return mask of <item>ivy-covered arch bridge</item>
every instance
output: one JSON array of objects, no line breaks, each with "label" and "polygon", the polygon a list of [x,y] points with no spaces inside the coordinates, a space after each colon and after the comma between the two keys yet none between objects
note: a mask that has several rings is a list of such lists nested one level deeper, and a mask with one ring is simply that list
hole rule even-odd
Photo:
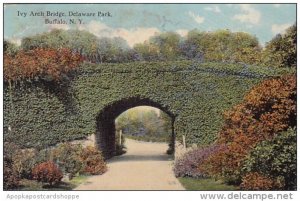
[{"label": "ivy-covered arch bridge", "polygon": [[83,64],[73,76],[60,83],[44,80],[31,81],[16,84],[11,91],[5,84],[4,101],[4,132],[5,141],[12,141],[24,147],[36,147],[43,148],[60,142],[83,138],[87,135],[96,133],[98,146],[107,158],[113,156],[115,152],[115,118],[123,112],[135,106],[146,105],[158,108],[169,114],[172,119],[173,135],[177,137],[185,134],[187,144],[208,144],[213,142],[223,122],[222,116],[223,112],[241,101],[245,93],[254,85],[263,79],[284,74],[284,70],[278,70],[249,66],[242,64],[214,63],[199,63],[191,61],[178,61],[174,62],[143,62],[116,64]]}]

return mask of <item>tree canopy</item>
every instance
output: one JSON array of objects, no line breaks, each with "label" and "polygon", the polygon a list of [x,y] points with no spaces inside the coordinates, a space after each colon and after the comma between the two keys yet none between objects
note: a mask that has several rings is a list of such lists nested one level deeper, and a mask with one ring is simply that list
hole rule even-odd
[{"label": "tree canopy", "polygon": [[270,42],[268,42],[263,52],[264,64],[268,66],[279,67],[296,67],[297,59],[297,29],[296,24],[294,24],[286,30],[285,34],[279,34],[274,37]]},{"label": "tree canopy", "polygon": [[286,30],[285,34],[277,34],[263,49],[256,36],[250,34],[245,32],[233,32],[227,29],[212,31],[202,31],[195,29],[188,32],[187,36],[183,37],[174,32],[165,32],[154,35],[142,43],[135,44],[132,48],[129,46],[126,40],[120,37],[99,37],[87,31],[79,30],[54,30],[28,37],[23,38],[21,44],[20,48],[5,40],[4,47],[5,53],[15,54],[18,50],[27,51],[39,48],[47,48],[56,49],[67,48],[74,52],[79,54],[88,61],[94,63],[123,63],[137,61],[166,61],[190,59],[202,62],[218,62],[241,63],[260,66],[275,67],[296,67],[296,23]]},{"label": "tree canopy", "polygon": [[95,63],[100,63],[107,62],[111,63],[122,62],[126,62],[130,56],[126,56],[131,52],[129,47],[127,43],[124,39],[119,37],[111,38],[99,38],[91,33],[86,31],[78,30],[53,30],[50,32],[48,32],[29,37],[24,38],[21,44],[21,48],[26,51],[31,50],[37,48],[50,48],[54,49],[67,48],[79,54],[84,57],[89,61]]},{"label": "tree canopy", "polygon": [[17,81],[26,78],[32,79],[38,77],[54,80],[59,80],[63,74],[67,73],[78,66],[83,60],[79,54],[74,53],[70,50],[66,48],[59,49],[59,50],[47,48],[36,48],[36,49],[25,51],[24,50],[20,51],[15,55],[4,54],[4,79],[7,81]]}]

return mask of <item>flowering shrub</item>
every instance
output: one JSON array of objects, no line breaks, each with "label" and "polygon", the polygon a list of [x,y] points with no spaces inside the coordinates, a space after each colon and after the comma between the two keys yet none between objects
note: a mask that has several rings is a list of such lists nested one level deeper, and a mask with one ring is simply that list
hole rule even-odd
[{"label": "flowering shrub", "polygon": [[272,139],[276,134],[286,130],[290,127],[296,126],[296,75],[291,75],[264,81],[255,87],[245,96],[244,101],[225,114],[225,123],[218,137],[217,143],[224,144],[228,147],[226,150],[214,154],[203,164],[204,168],[212,175],[222,176],[228,179],[228,181],[239,184],[241,181],[241,174],[242,162],[250,151],[261,141]]},{"label": "flowering shrub", "polygon": [[61,171],[56,165],[55,163],[51,161],[47,161],[47,162],[42,163],[35,166],[32,171],[33,177],[33,179],[38,180],[36,181],[42,182],[49,183],[50,187],[59,183],[63,177],[63,175]]},{"label": "flowering shrub", "polygon": [[225,149],[225,146],[217,145],[212,145],[204,148],[200,148],[192,150],[184,154],[182,157],[175,161],[174,172],[176,177],[185,177],[202,178],[208,176],[205,172],[198,168],[200,164],[206,160],[212,154]]},{"label": "flowering shrub", "polygon": [[107,168],[103,157],[100,151],[93,147],[89,146],[85,148],[81,151],[80,158],[84,165],[82,172],[87,173],[94,175],[98,175],[102,174],[107,171]]},{"label": "flowering shrub", "polygon": [[241,185],[240,184],[241,189],[248,190],[272,190],[276,189],[281,188],[281,186],[280,182],[273,179],[269,177],[265,176],[262,175],[256,172],[252,173],[249,173],[247,174],[243,177]]}]

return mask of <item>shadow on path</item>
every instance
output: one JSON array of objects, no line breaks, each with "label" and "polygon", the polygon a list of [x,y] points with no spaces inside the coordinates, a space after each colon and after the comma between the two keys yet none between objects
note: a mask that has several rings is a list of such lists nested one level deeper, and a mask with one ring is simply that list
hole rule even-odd
[{"label": "shadow on path", "polygon": [[119,162],[140,161],[171,161],[173,160],[173,156],[167,155],[168,154],[162,155],[137,155],[131,154],[129,155],[117,156],[106,161],[109,163]]}]

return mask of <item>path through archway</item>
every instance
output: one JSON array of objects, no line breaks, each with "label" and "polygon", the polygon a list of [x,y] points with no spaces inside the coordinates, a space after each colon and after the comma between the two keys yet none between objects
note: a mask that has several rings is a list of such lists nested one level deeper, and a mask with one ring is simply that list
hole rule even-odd
[{"label": "path through archway", "polygon": [[92,176],[88,178],[85,182],[78,186],[75,190],[147,190],[185,190],[178,180],[174,175],[172,168],[173,164],[173,157],[164,153],[167,148],[167,143],[153,143],[130,140],[125,141],[129,147],[134,147],[134,149],[128,149],[127,153],[123,155],[114,157],[108,160],[107,159],[108,170],[105,174]]},{"label": "path through archway", "polygon": [[126,99],[120,100],[113,103],[104,108],[98,115],[96,121],[97,121],[96,140],[99,148],[102,152],[106,159],[113,157],[116,153],[115,146],[116,139],[115,141],[116,132],[115,125],[115,120],[120,114],[129,109],[139,106],[149,106],[157,108],[161,110],[170,116],[171,120],[171,132],[172,140],[173,144],[171,145],[174,150],[175,138],[174,123],[175,119],[175,115],[168,111],[167,107],[163,106],[162,105],[147,98],[133,97]]}]

